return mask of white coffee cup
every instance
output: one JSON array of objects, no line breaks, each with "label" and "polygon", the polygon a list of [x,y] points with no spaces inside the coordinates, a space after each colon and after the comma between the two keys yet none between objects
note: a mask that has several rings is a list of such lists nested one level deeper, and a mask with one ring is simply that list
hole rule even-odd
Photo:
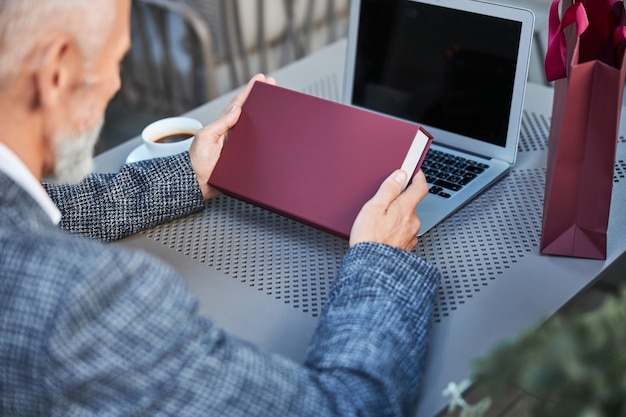
[{"label": "white coffee cup", "polygon": [[195,133],[203,127],[202,123],[196,119],[180,116],[178,117],[171,117],[158,120],[150,124],[143,129],[141,136],[144,144],[149,153],[154,157],[159,157],[177,154],[188,150],[195,136]]}]

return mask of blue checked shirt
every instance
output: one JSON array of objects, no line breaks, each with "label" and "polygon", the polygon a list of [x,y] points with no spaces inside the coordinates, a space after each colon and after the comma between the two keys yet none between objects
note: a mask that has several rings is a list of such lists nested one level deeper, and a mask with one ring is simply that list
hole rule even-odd
[{"label": "blue checked shirt", "polygon": [[346,252],[303,364],[299,364],[230,336],[211,321],[196,314],[197,304],[173,269],[151,256],[106,243],[144,228],[205,208],[187,153],[125,166],[118,174],[92,175],[77,186],[44,185],[64,216],[57,228],[24,190],[0,172],[0,416],[411,416],[418,398],[428,344],[429,329],[439,277],[437,270],[411,253],[374,243],[360,244]]}]

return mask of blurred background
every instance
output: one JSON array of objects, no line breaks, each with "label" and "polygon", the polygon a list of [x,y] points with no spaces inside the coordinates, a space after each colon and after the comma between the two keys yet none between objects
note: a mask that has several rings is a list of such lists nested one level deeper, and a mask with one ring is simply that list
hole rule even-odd
[{"label": "blurred background", "polygon": [[[96,155],[138,135],[144,126],[157,119],[183,113],[244,84],[257,72],[269,73],[346,36],[347,30],[350,0],[132,0],[132,48],[121,66],[122,88],[108,106],[101,138],[96,149]],[[535,34],[529,80],[544,83],[543,60],[547,43],[547,17],[550,0],[494,0],[498,2],[532,9],[536,15]]]},{"label": "blurred background", "polygon": [[144,126],[156,119],[183,113],[244,84],[257,72],[269,73],[347,35],[348,0],[133,0],[131,24],[132,48],[122,64],[122,88],[108,106],[101,139],[95,153],[100,153],[139,134]]}]

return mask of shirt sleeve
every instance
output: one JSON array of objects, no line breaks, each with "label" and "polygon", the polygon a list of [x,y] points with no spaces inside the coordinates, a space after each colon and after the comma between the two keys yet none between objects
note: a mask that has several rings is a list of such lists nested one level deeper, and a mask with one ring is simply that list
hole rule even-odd
[{"label": "shirt sleeve", "polygon": [[92,174],[76,185],[59,185],[44,181],[43,185],[61,212],[62,218],[59,226],[67,231],[104,241],[117,240],[158,224],[178,218],[204,208],[205,204],[190,161],[188,151],[171,157],[153,159],[124,165],[117,174]]},{"label": "shirt sleeve", "polygon": [[382,245],[364,243],[351,248],[344,258],[304,363],[299,364],[238,339],[205,318],[195,315],[196,303],[180,279],[168,267],[142,254],[130,254],[114,248],[98,255],[97,263],[84,268],[94,278],[80,281],[69,290],[52,323],[43,375],[52,415],[117,416],[139,415],[162,416],[343,416],[402,416],[411,413],[416,403],[427,350],[430,324],[439,277],[436,269],[415,255]]}]

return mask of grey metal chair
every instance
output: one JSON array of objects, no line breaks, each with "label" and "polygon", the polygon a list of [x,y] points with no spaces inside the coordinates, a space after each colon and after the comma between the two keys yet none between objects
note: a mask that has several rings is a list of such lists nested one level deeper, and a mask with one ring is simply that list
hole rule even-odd
[{"label": "grey metal chair", "polygon": [[195,9],[184,3],[171,0],[133,0],[132,5],[131,30],[133,45],[122,65],[122,96],[128,104],[135,108],[164,115],[178,114],[197,106],[219,95],[215,79],[215,62],[213,37],[207,23]]},{"label": "grey metal chair", "polygon": [[198,106],[230,90],[240,87],[256,72],[268,73],[313,51],[313,34],[325,33],[322,44],[332,42],[345,34],[349,0],[133,0],[131,21],[133,45],[123,64],[121,95],[128,104],[137,109],[164,115],[177,114]]},{"label": "grey metal chair", "polygon": [[[227,32],[228,49],[229,53],[228,59],[231,67],[231,77],[236,85],[244,83],[256,72],[268,73],[311,52],[313,48],[313,37],[316,30],[323,28],[327,36],[322,43],[329,43],[344,36],[350,0],[221,0],[224,25]],[[277,21],[278,27],[269,27]],[[319,10],[323,10],[321,17]]]}]

